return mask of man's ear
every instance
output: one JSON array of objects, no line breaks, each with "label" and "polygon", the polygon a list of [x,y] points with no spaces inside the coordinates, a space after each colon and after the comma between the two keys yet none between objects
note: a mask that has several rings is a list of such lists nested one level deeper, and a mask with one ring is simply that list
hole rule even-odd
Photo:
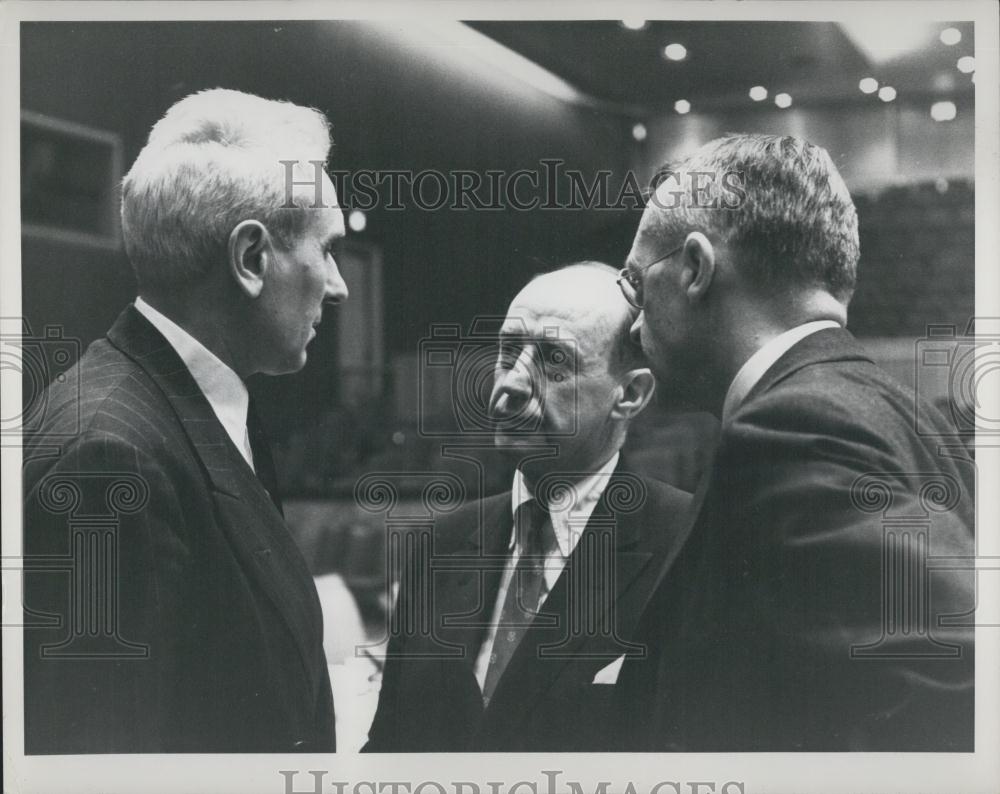
[{"label": "man's ear", "polygon": [[619,386],[620,394],[613,407],[611,414],[614,419],[632,419],[644,410],[651,400],[655,390],[655,379],[649,368],[639,368],[631,370],[624,375]]},{"label": "man's ear", "polygon": [[682,266],[681,285],[690,302],[696,302],[704,299],[707,295],[715,277],[716,267],[716,252],[712,244],[702,232],[691,232],[687,237],[681,254]]},{"label": "man's ear", "polygon": [[258,297],[263,289],[264,279],[271,262],[270,240],[266,227],[257,220],[245,220],[236,225],[230,234],[227,249],[229,271],[237,286],[247,297],[254,299]]}]

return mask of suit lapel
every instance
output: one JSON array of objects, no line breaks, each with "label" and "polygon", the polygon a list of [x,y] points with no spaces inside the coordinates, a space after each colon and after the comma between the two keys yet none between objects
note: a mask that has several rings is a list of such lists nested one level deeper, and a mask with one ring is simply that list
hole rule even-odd
[{"label": "suit lapel", "polygon": [[[498,686],[487,712],[487,724],[490,714],[500,715],[520,712],[527,715],[555,683],[571,660],[598,659],[600,667],[631,650],[638,651],[641,647],[608,633],[618,630],[618,613],[639,576],[656,555],[656,551],[643,538],[643,522],[653,510],[649,504],[633,512],[615,511],[611,496],[622,489],[635,490],[638,479],[623,472],[619,464],[558,580],[542,606],[539,618],[526,633]],[[671,518],[660,515],[653,520],[666,523]],[[553,616],[557,621],[555,628],[547,624]]]},{"label": "suit lapel", "polygon": [[108,333],[108,340],[145,371],[157,385],[170,404],[213,488],[235,500],[229,505],[228,520],[220,523],[245,572],[267,594],[287,623],[301,653],[307,670],[313,670],[316,650],[313,645],[318,641],[316,627],[321,622],[318,601],[307,566],[269,495],[230,439],[182,360],[166,340],[132,305],[124,310]]},{"label": "suit lapel", "polygon": [[490,621],[498,590],[500,577],[507,558],[506,542],[510,532],[510,493],[506,492],[480,502],[481,510],[478,525],[469,534],[466,540],[458,550],[436,561],[434,579],[434,602],[435,624],[442,639],[463,649],[463,662],[473,674],[475,662]]}]

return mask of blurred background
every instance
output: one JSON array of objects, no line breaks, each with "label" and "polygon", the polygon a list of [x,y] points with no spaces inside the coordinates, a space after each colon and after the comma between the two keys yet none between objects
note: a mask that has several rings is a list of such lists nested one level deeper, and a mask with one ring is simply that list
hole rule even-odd
[{"label": "blurred background", "polygon": [[[337,258],[351,292],[350,301],[327,316],[301,373],[250,384],[275,444],[289,524],[313,567],[328,619],[327,650],[334,674],[342,748],[362,742],[378,683],[377,642],[383,637],[392,581],[387,581],[386,527],[426,524],[428,494],[443,481],[452,496],[472,497],[509,487],[510,470],[490,455],[488,432],[461,433],[462,447],[448,446],[464,423],[453,387],[455,367],[427,367],[434,345],[465,349],[473,361],[491,359],[490,324],[530,276],[578,259],[595,259],[622,266],[642,208],[619,198],[631,179],[644,187],[660,164],[728,131],[802,135],[829,150],[855,197],[861,228],[860,278],[848,325],[883,366],[936,402],[949,401],[943,381],[922,372],[916,352],[922,344],[963,334],[974,310],[974,55],[972,23],[899,21],[889,27],[862,23],[654,21],[630,19],[568,22],[417,22],[304,21],[21,24],[22,311],[35,338],[55,329],[85,346],[105,332],[136,290],[119,238],[116,189],[152,125],[175,100],[200,89],[222,86],[318,107],[330,118],[335,142],[328,168],[337,171],[471,172],[488,184],[488,173],[534,172],[544,183],[559,160],[551,194],[525,188],[519,195],[543,197],[533,210],[436,205],[437,184],[429,180],[421,197],[380,191],[375,203],[342,190],[350,231]],[[635,468],[693,491],[716,427],[705,415],[668,416],[654,407],[644,414],[626,449]],[[52,374],[25,372],[27,400]],[[386,481],[399,497],[392,505],[369,497]],[[585,209],[565,206],[603,181]],[[570,170],[580,175],[576,189],[565,176]]]}]

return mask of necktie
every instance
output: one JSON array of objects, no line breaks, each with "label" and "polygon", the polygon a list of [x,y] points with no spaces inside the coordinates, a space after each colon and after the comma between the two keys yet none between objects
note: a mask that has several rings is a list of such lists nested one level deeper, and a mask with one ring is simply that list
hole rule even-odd
[{"label": "necktie", "polygon": [[252,398],[248,403],[247,424],[247,430],[257,476],[280,514],[283,516],[283,508],[278,492],[276,472],[273,459],[271,454],[269,441],[257,415]]},{"label": "necktie", "polygon": [[504,672],[536,614],[544,586],[545,557],[554,546],[555,539],[548,512],[534,498],[523,503],[518,507],[514,520],[517,542],[521,552],[502,607],[483,689],[484,704],[488,704]]}]

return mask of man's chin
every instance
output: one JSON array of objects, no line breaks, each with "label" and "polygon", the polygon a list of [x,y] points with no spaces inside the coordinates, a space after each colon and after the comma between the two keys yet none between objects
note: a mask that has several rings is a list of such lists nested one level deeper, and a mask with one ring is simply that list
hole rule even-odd
[{"label": "man's chin", "polygon": [[279,376],[293,374],[302,370],[306,363],[307,357],[305,350],[296,355],[292,355],[287,358],[280,361],[276,361],[266,366],[262,366],[258,371],[261,374],[272,376]]},{"label": "man's chin", "polygon": [[494,431],[494,445],[498,450],[516,452],[514,451],[535,447],[545,442],[544,437],[531,434],[514,432],[498,431]]}]

